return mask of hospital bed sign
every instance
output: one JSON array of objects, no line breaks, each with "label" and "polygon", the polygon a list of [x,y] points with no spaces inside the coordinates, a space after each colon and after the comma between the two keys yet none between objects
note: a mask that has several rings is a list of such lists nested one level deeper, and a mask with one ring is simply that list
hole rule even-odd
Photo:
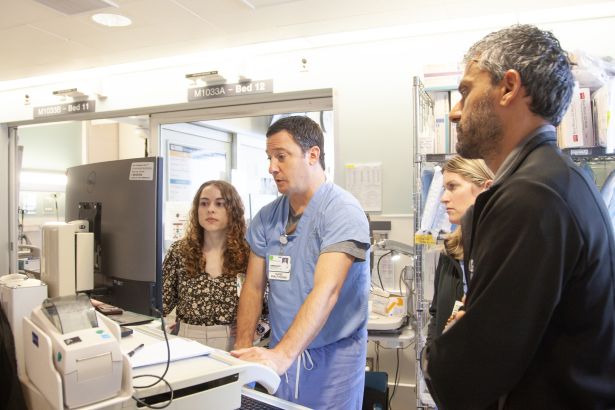
[{"label": "hospital bed sign", "polygon": [[237,83],[212,85],[199,87],[188,88],[188,101],[195,101],[213,98],[228,97],[264,93],[271,93],[273,90],[273,80],[270,79],[266,80],[260,80]]},{"label": "hospital bed sign", "polygon": [[88,112],[95,112],[95,100],[90,100],[86,101],[81,101],[47,106],[33,107],[33,117],[36,118],[58,116],[65,115],[78,114]]}]

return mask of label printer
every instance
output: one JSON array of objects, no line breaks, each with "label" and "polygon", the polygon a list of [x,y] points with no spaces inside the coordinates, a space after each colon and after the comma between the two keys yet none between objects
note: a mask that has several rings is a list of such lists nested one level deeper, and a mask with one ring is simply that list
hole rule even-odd
[{"label": "label printer", "polygon": [[120,347],[120,326],[94,311],[88,297],[83,294],[46,299],[42,305],[32,311],[30,318],[24,317],[23,336],[26,372],[29,379],[55,408],[76,408],[95,403],[104,402],[108,404],[129,399],[132,392],[131,381],[131,367]]}]

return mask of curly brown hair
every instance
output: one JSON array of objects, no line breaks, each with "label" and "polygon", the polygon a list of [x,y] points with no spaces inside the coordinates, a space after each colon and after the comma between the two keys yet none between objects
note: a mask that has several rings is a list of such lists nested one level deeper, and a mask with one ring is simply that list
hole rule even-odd
[{"label": "curly brown hair", "polygon": [[249,246],[245,239],[246,228],[243,203],[236,189],[229,182],[218,180],[211,180],[202,184],[195,194],[190,212],[185,235],[183,239],[182,253],[186,261],[186,270],[189,276],[193,277],[205,271],[206,261],[202,251],[205,238],[205,231],[199,223],[198,212],[201,192],[205,188],[212,185],[218,188],[225,202],[225,206],[228,216],[227,237],[223,257],[222,275],[235,276],[240,273],[246,273],[249,251]]}]

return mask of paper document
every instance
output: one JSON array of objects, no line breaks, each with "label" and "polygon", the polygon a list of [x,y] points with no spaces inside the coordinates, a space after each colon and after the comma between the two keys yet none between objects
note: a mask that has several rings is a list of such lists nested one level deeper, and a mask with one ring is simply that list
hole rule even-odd
[{"label": "paper document", "polygon": [[[154,343],[145,345],[144,347],[136,351],[130,359],[132,368],[136,368],[149,365],[164,363],[167,361],[167,348],[165,340]],[[213,349],[198,342],[181,338],[174,338],[169,339],[170,357],[170,362],[174,361],[209,354]]]},{"label": "paper document", "polygon": [[372,163],[368,164],[346,164],[345,169],[346,173],[345,178],[346,183],[345,188],[356,197],[364,211],[374,211],[378,212],[382,210],[382,167],[381,163]]}]

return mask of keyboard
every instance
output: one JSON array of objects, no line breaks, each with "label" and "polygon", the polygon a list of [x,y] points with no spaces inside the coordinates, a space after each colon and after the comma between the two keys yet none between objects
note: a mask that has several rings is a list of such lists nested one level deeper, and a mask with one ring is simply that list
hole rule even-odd
[{"label": "keyboard", "polygon": [[136,325],[148,323],[154,320],[156,318],[149,316],[145,315],[134,312],[124,310],[122,314],[118,314],[107,316],[110,320],[111,319],[121,325],[129,326],[127,325]]},{"label": "keyboard", "polygon": [[241,405],[240,410],[282,410],[280,407],[274,406],[257,400],[242,394],[241,399]]}]

